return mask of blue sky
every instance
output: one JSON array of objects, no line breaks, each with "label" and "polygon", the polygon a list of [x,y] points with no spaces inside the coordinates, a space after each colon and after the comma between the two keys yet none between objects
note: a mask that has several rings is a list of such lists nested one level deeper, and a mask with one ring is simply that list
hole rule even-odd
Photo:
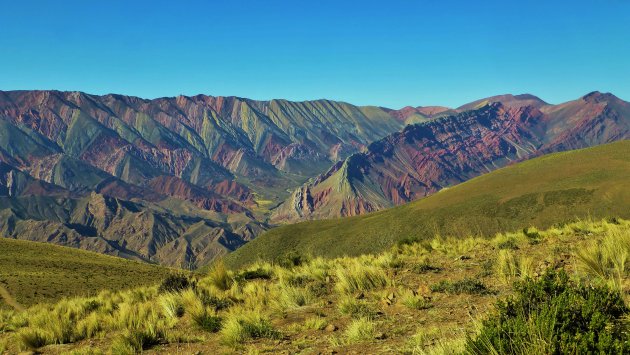
[{"label": "blue sky", "polygon": [[630,0],[468,1],[433,0],[343,1],[184,1],[93,1],[77,0],[39,1],[21,0],[0,2],[0,90],[29,89],[79,90],[97,94],[114,92],[150,98],[183,94],[235,95],[257,99],[283,98],[298,100],[325,98],[397,108],[407,105],[436,105],[457,106],[476,99],[502,93],[532,93],[553,104],[570,100],[594,90],[611,92],[624,99],[630,99]]}]

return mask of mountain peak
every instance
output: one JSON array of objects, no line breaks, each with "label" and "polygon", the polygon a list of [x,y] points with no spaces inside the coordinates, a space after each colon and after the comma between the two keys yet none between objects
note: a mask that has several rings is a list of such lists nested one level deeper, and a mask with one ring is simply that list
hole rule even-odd
[{"label": "mountain peak", "polygon": [[598,91],[594,91],[590,93],[589,93],[582,97],[583,100],[587,102],[593,102],[598,103],[603,101],[607,101],[619,99],[616,96],[610,93],[603,93]]},{"label": "mountain peak", "polygon": [[477,100],[459,107],[458,110],[463,111],[477,109],[486,105],[490,103],[500,103],[506,106],[511,107],[533,106],[539,108],[543,106],[547,105],[547,103],[541,99],[533,95],[529,94],[520,94],[518,95],[506,94],[488,97],[488,98]]}]

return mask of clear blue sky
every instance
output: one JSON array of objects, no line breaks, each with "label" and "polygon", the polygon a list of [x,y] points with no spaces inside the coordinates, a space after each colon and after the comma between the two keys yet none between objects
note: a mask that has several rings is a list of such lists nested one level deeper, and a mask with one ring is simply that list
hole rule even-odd
[{"label": "clear blue sky", "polygon": [[294,100],[326,98],[398,108],[407,105],[438,105],[457,106],[479,98],[502,93],[532,93],[552,103],[573,99],[594,90],[611,92],[625,99],[630,99],[630,0],[463,1],[429,0],[345,1],[341,0],[293,1],[254,0],[250,1],[111,1],[66,0],[52,1],[0,1],[0,90],[29,89],[79,90],[99,94],[114,92],[150,98],[183,94],[234,95],[258,99],[283,98]]}]

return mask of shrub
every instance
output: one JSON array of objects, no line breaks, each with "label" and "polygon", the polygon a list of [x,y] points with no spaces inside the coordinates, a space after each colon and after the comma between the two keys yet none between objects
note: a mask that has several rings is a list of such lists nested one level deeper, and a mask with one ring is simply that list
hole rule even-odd
[{"label": "shrub", "polygon": [[235,278],[235,279],[242,280],[247,280],[262,279],[266,280],[271,279],[272,275],[272,271],[268,269],[264,269],[259,267],[255,269],[242,271]]},{"label": "shrub", "polygon": [[530,227],[528,228],[524,228],[522,231],[523,235],[532,240],[537,240],[541,238],[541,235],[539,231],[534,227]]},{"label": "shrub", "polygon": [[468,339],[466,346],[468,351],[475,354],[500,353],[524,354],[535,353],[549,353],[553,354],[572,353],[628,353],[630,349],[630,338],[621,321],[628,315],[629,311],[620,294],[605,287],[591,287],[571,282],[565,272],[549,271],[536,281],[529,279],[515,284],[515,296],[497,303],[497,313],[483,322],[476,337]]},{"label": "shrub", "polygon": [[337,282],[336,286],[337,290],[343,293],[352,293],[358,291],[367,291],[373,289],[382,288],[390,283],[386,274],[380,269],[374,266],[368,266],[355,262],[345,267],[339,267],[336,272]]},{"label": "shrub", "polygon": [[442,270],[438,267],[430,264],[426,262],[422,262],[414,265],[412,269],[415,273],[422,274],[430,272],[432,272],[436,273]]},{"label": "shrub", "polygon": [[197,294],[200,300],[204,306],[211,307],[216,311],[224,310],[230,307],[232,303],[229,299],[222,298],[215,295],[206,290],[197,290]]},{"label": "shrub", "polygon": [[305,264],[309,259],[295,251],[291,251],[287,253],[277,258],[276,258],[275,262],[280,266],[288,269]]},{"label": "shrub", "polygon": [[375,323],[371,320],[367,318],[361,318],[352,321],[348,326],[344,333],[345,341],[347,344],[351,344],[366,341],[373,340],[376,336],[376,327]]},{"label": "shrub", "polygon": [[193,287],[193,283],[189,279],[187,276],[180,274],[172,274],[165,278],[160,285],[157,292],[164,293],[168,292],[170,293],[179,292],[188,288]]},{"label": "shrub", "polygon": [[480,281],[468,278],[463,280],[452,282],[445,280],[440,281],[436,284],[431,285],[430,289],[434,292],[444,292],[454,294],[471,294],[484,295],[492,292]]},{"label": "shrub", "polygon": [[505,241],[500,243],[497,245],[498,249],[504,250],[505,249],[514,250],[518,250],[519,248],[515,240],[511,239]]}]

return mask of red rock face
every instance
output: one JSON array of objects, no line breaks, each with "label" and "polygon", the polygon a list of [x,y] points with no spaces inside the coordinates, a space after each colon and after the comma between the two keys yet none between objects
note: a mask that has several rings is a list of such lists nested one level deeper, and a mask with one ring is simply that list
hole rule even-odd
[{"label": "red rock face", "polygon": [[[444,188],[467,180],[511,163],[547,153],[591,146],[630,138],[630,105],[609,94],[594,93],[572,102],[556,106],[548,105],[528,95],[519,97],[502,96],[483,101],[481,108],[434,120],[426,123],[408,126],[400,132],[388,136],[370,145],[366,152],[353,155],[346,162],[347,166],[342,174],[339,170],[343,165],[339,164],[300,190],[312,193],[312,203],[297,205],[288,201],[275,213],[274,220],[283,221],[356,215],[407,202],[430,195]],[[335,191],[321,187],[333,185],[332,180],[337,184],[345,184],[346,188],[337,192],[348,194],[341,199],[335,196]],[[504,105],[500,99],[507,101]]]}]

